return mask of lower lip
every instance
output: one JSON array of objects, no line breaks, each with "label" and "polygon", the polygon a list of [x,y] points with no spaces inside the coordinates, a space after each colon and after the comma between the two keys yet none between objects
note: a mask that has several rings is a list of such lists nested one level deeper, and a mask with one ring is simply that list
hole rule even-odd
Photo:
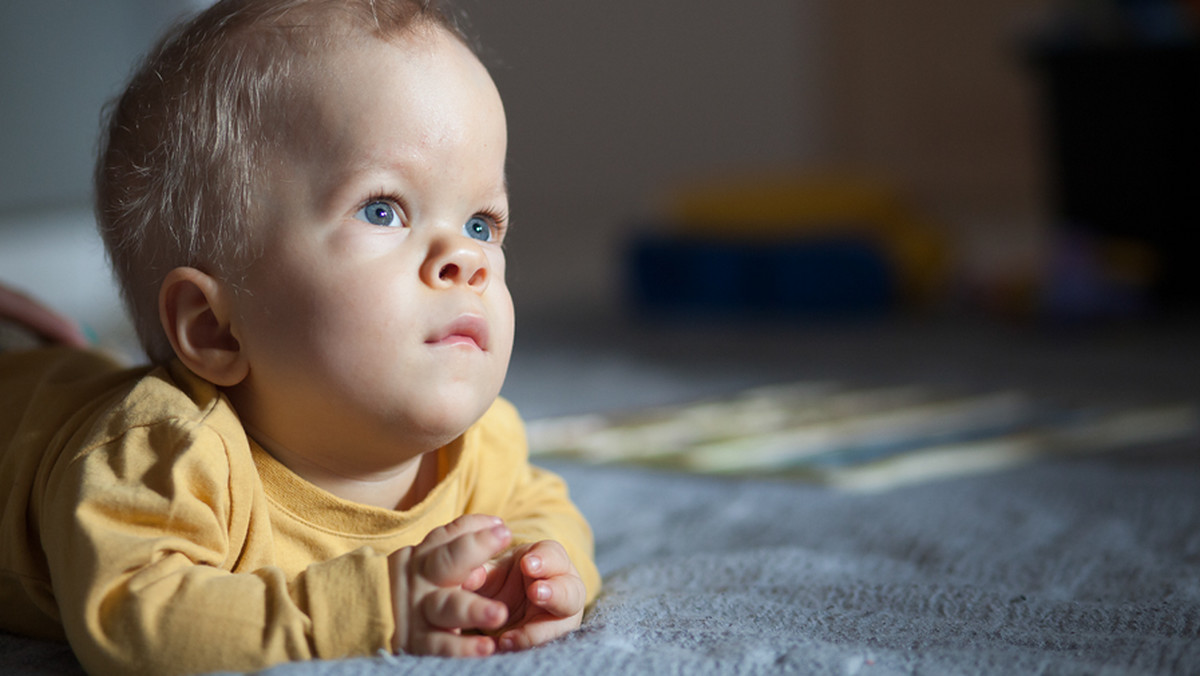
[{"label": "lower lip", "polygon": [[440,340],[429,343],[435,346],[462,346],[477,349],[482,349],[474,339],[469,336],[461,335],[452,335]]}]

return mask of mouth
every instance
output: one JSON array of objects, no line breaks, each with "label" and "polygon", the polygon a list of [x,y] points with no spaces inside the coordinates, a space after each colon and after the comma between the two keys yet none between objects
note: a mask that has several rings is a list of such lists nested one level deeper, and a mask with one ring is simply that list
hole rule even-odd
[{"label": "mouth", "polygon": [[427,345],[452,347],[459,346],[487,351],[488,339],[488,330],[486,320],[476,315],[462,315],[425,341]]}]

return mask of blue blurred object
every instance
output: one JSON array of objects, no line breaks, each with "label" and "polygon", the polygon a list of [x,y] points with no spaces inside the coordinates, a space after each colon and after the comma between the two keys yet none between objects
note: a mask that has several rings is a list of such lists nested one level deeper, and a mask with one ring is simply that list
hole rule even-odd
[{"label": "blue blurred object", "polygon": [[899,295],[896,271],[881,246],[865,237],[837,236],[762,240],[761,241],[644,234],[631,245],[628,259],[629,291],[635,309],[647,315],[724,317],[821,318],[878,315],[894,307]]},{"label": "blue blurred object", "polygon": [[1200,31],[1200,4],[1192,0],[1066,0],[1061,2],[1042,40],[1048,45],[1058,47],[1077,47],[1083,45],[1114,45],[1123,44],[1156,45],[1178,44],[1196,40]]},{"label": "blue blurred object", "polygon": [[1122,14],[1130,26],[1135,39],[1150,43],[1173,43],[1185,41],[1195,36],[1183,4],[1175,0],[1121,0],[1119,4]]}]

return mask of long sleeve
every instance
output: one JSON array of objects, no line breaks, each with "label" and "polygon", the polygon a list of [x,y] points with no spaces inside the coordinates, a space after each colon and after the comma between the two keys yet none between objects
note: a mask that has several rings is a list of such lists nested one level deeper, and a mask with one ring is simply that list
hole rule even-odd
[{"label": "long sleeve", "polygon": [[393,630],[385,556],[365,548],[310,566],[291,581],[276,563],[268,509],[245,439],[232,413],[195,420],[172,418],[119,430],[109,440],[102,435],[71,457],[63,457],[50,473],[38,518],[54,592],[67,638],[89,673],[160,674],[259,668],[283,661],[370,653],[387,646]]}]

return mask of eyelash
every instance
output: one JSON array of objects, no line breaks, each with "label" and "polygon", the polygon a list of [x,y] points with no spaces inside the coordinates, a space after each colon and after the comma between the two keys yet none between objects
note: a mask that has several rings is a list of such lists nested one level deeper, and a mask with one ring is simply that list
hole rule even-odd
[{"label": "eyelash", "polygon": [[472,216],[477,217],[481,217],[489,221],[494,229],[494,231],[492,243],[504,243],[508,225],[508,213],[502,210],[489,208],[478,211]]},{"label": "eyelash", "polygon": [[[489,243],[503,243],[508,229],[509,217],[507,210],[493,208],[484,208],[474,213],[471,217],[481,217],[489,221],[493,228],[493,240]],[[376,202],[387,202],[395,209],[398,217],[407,214],[407,209],[404,200],[395,194],[387,192],[379,192],[360,202],[355,212],[357,213],[369,205]]]},{"label": "eyelash", "polygon": [[386,203],[391,210],[394,218],[398,221],[397,225],[387,226],[390,227],[407,227],[407,210],[405,201],[396,195],[380,191],[380,192],[369,195],[366,199],[360,201],[353,212],[353,218],[358,219],[360,214],[368,207],[373,204],[380,203]]}]

